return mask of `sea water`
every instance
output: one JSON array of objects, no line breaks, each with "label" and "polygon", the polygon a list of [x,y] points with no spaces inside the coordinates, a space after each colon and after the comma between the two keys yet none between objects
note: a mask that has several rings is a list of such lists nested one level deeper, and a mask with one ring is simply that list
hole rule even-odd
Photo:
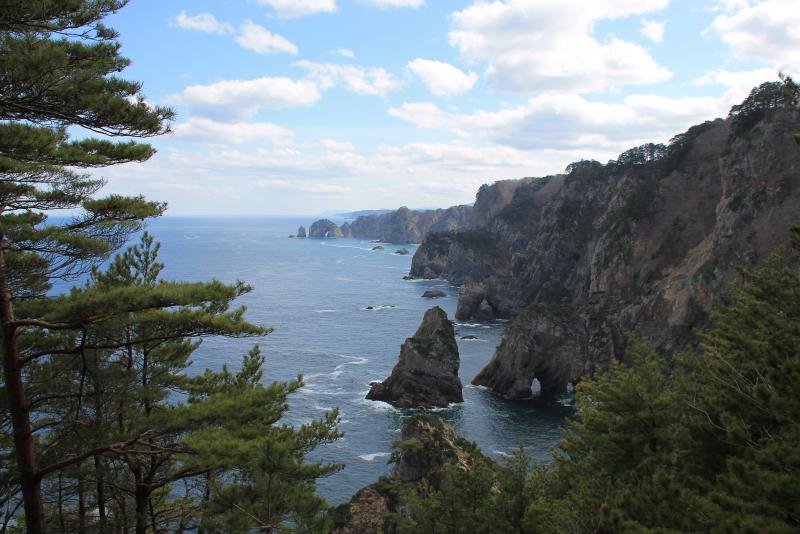
[{"label": "sea water", "polygon": [[[404,281],[416,246],[383,244],[384,251],[372,251],[376,244],[364,239],[288,239],[302,224],[308,228],[313,219],[237,218],[163,218],[149,223],[149,231],[161,244],[159,259],[166,265],[161,277],[172,280],[208,281],[214,278],[230,283],[241,279],[254,287],[236,303],[247,307],[246,319],[275,329],[268,337],[244,339],[206,339],[193,356],[191,373],[228,366],[238,370],[242,356],[256,343],[266,358],[264,381],[292,379],[302,373],[306,385],[292,396],[286,422],[296,424],[311,421],[333,408],[340,408],[342,439],[317,449],[311,456],[313,460],[345,464],[345,469],[319,481],[318,492],[332,503],[346,502],[357,490],[390,472],[389,458],[392,442],[398,439],[402,418],[410,413],[365,398],[371,382],[387,378],[398,358],[401,343],[415,332],[426,310],[437,304],[453,319],[457,302],[457,288],[443,280]],[[469,383],[491,357],[507,324],[502,321],[480,322],[455,322],[461,361],[460,374],[464,387],[464,402],[436,412],[460,434],[475,443],[489,456],[502,460],[521,445],[534,463],[548,463],[571,409],[567,402],[509,402]],[[431,300],[420,297],[427,289],[442,289],[448,296]],[[404,246],[411,254],[397,255],[395,251]],[[478,340],[460,340],[465,335],[477,336]]]}]

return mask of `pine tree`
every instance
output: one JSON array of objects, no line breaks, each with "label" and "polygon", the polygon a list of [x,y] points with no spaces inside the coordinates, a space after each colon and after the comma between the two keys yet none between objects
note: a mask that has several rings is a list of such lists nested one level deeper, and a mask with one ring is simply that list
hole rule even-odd
[{"label": "pine tree", "polygon": [[712,316],[716,327],[702,337],[703,349],[700,354],[687,354],[683,358],[682,386],[688,409],[686,448],[692,452],[687,457],[698,477],[714,481],[701,503],[720,528],[777,532],[796,531],[800,526],[800,385],[797,379],[800,374],[800,270],[797,263],[800,252],[800,228],[791,230],[792,253],[781,250],[771,256],[760,269],[742,273],[743,282],[732,287],[730,304],[719,307]]},{"label": "pine tree", "polygon": [[[800,110],[800,86],[789,76],[784,74],[780,74],[780,77],[783,82],[783,91],[784,97],[788,105],[796,110]],[[798,132],[793,135],[795,140],[800,145],[800,132]]]},{"label": "pine tree", "polygon": [[337,410],[327,412],[323,418],[297,427],[278,423],[288,407],[288,397],[302,386],[302,378],[287,382],[275,382],[267,387],[261,386],[263,357],[256,348],[244,358],[242,369],[234,375],[225,366],[221,372],[209,371],[191,381],[189,407],[186,414],[188,426],[194,429],[187,436],[184,442],[193,453],[184,462],[190,467],[205,469],[207,474],[202,526],[208,532],[250,532],[254,529],[269,532],[287,528],[287,521],[296,531],[325,532],[327,504],[315,494],[315,480],[342,469],[340,464],[306,463],[305,455],[322,444],[329,443],[342,437],[337,428],[339,417]]},{"label": "pine tree", "polygon": [[[101,23],[102,18],[126,5],[124,0],[4,0],[0,6],[0,202],[0,323],[3,344],[5,393],[13,431],[15,460],[26,512],[26,526],[32,533],[44,530],[41,479],[58,465],[43,466],[38,462],[24,375],[30,357],[22,352],[18,339],[29,329],[52,331],[72,329],[110,313],[99,301],[93,310],[84,309],[85,315],[66,324],[20,314],[16,309],[21,300],[41,296],[52,279],[74,276],[124,243],[128,236],[140,229],[141,219],[163,213],[164,205],[139,198],[110,197],[92,198],[102,185],[102,181],[73,170],[148,159],[153,153],[152,147],[134,142],[87,138],[71,142],[66,129],[72,125],[109,137],[147,137],[164,133],[172,112],[164,108],[153,108],[146,104],[138,83],[121,79],[117,74],[129,64],[120,54],[115,32]],[[47,211],[80,208],[83,212],[65,224],[45,224]]]}]

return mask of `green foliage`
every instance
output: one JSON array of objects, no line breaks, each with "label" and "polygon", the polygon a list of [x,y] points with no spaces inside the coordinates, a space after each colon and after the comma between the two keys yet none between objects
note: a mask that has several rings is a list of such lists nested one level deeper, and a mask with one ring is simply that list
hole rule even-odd
[{"label": "green foliage", "polygon": [[[167,282],[159,278],[164,266],[158,259],[159,244],[146,232],[139,243],[114,258],[106,270],[94,269],[90,282],[66,296],[50,299],[42,310],[38,299],[18,308],[33,317],[41,317],[53,324],[69,325],[91,318],[75,332],[70,327],[57,336],[36,331],[26,332],[20,341],[32,359],[29,395],[35,408],[32,414],[48,431],[38,433],[46,497],[60,496],[58,506],[45,509],[47,524],[62,520],[102,529],[170,531],[197,528],[201,523],[211,530],[245,532],[264,523],[306,525],[311,532],[324,530],[327,505],[314,494],[316,480],[341,466],[305,462],[305,455],[317,446],[339,438],[337,411],[328,412],[323,418],[295,428],[281,422],[291,394],[302,386],[302,379],[263,385],[263,358],[257,346],[243,358],[241,368],[235,373],[226,366],[189,379],[186,373],[199,336],[214,335],[233,337],[266,335],[270,330],[245,322],[243,308],[231,309],[231,303],[250,288],[243,284]],[[73,507],[76,499],[100,510],[98,518]]]},{"label": "green foliage", "polygon": [[[782,89],[784,98],[788,106],[796,110],[800,110],[800,85],[789,76],[781,73],[780,77],[783,83]],[[800,145],[800,132],[798,132],[793,134],[794,140]]]},{"label": "green foliage", "polygon": [[[0,313],[8,432],[13,432],[13,447],[19,486],[10,489],[11,505],[20,501],[15,492],[22,490],[26,528],[31,532],[45,531],[42,482],[49,474],[73,467],[92,455],[90,450],[112,448],[111,443],[84,443],[88,450],[73,439],[58,447],[40,448],[39,440],[57,435],[58,417],[66,414],[55,400],[71,394],[55,388],[68,386],[67,379],[74,376],[75,358],[94,324],[128,314],[167,306],[180,297],[181,289],[174,287],[156,296],[154,287],[137,297],[132,291],[118,290],[116,303],[97,294],[79,294],[82,302],[70,307],[65,300],[45,298],[53,279],[68,279],[87,272],[111,255],[142,227],[144,219],[162,214],[166,205],[138,197],[96,196],[104,183],[80,170],[148,159],[154,152],[150,146],[133,141],[110,141],[114,137],[146,138],[168,132],[172,110],[147,105],[139,82],[125,80],[119,74],[130,62],[119,54],[118,35],[101,20],[126,5],[126,0],[6,0],[0,7],[0,188]],[[83,435],[80,409],[74,412],[60,425],[78,436]],[[69,210],[73,218],[64,224],[48,223],[47,216],[57,210]],[[81,376],[77,396],[83,399],[90,359],[80,360]],[[104,138],[69,139],[70,128]],[[52,324],[46,317],[61,316]],[[117,338],[112,347],[125,342]]]},{"label": "green foliage", "polygon": [[784,107],[786,103],[784,95],[784,86],[778,82],[766,82],[751,91],[748,97],[740,104],[732,107],[728,117],[732,120],[733,131],[735,135],[740,135],[749,130],[766,115],[767,112],[773,109]]}]

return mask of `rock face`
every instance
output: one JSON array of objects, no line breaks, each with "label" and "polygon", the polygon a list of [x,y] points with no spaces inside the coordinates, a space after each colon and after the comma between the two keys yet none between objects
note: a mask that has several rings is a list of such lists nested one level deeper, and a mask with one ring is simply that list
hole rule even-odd
[{"label": "rock face", "polygon": [[445,479],[445,465],[452,464],[463,470],[468,470],[477,462],[492,463],[475,446],[457,435],[451,426],[436,415],[430,414],[417,414],[403,420],[401,428],[401,439],[395,449],[395,465],[390,477],[383,477],[377,482],[358,491],[349,503],[339,506],[332,514],[336,523],[333,531],[338,534],[373,534],[379,532],[397,532],[397,525],[388,513],[402,513],[402,503],[398,496],[402,490],[412,490],[425,478],[435,490],[441,490]]},{"label": "rock face", "polygon": [[800,211],[800,149],[791,136],[797,129],[798,113],[785,108],[777,84],[764,84],[724,120],[709,121],[675,137],[668,146],[650,144],[632,149],[606,164],[587,160],[571,164],[564,174],[484,186],[478,191],[470,228],[447,232],[431,232],[414,255],[410,275],[416,278],[445,278],[461,285],[456,319],[514,318],[494,356],[473,381],[509,398],[530,397],[532,381],[538,380],[543,393],[560,393],[584,376],[616,359],[624,361],[628,336],[633,333],[647,340],[656,350],[666,353],[697,342],[693,331],[708,326],[710,309],[723,297],[730,282],[737,279],[737,267],[754,267],[787,239],[787,227],[798,222]]},{"label": "rock face", "polygon": [[305,227],[301,225],[298,229],[296,236],[299,238],[306,238],[307,236]]},{"label": "rock face", "polygon": [[448,231],[467,227],[470,223],[471,206],[455,206],[447,209],[417,211],[404,207],[392,212],[358,217],[355,221],[343,224],[341,229],[345,237],[350,237],[366,239],[377,239],[382,242],[399,244],[404,243],[420,243],[430,231]]},{"label": "rock face", "polygon": [[313,223],[310,228],[307,237],[321,239],[342,237],[343,233],[337,225],[328,219],[322,219]]},{"label": "rock face", "polygon": [[425,313],[423,320],[416,333],[405,341],[401,347],[400,357],[391,374],[384,382],[374,384],[367,395],[367,399],[387,402],[399,408],[421,408],[446,407],[452,402],[463,402],[462,384],[458,376],[460,361],[453,327],[445,312],[437,306],[430,309]]},{"label": "rock face", "polygon": [[422,294],[422,298],[436,298],[447,297],[446,293],[440,290],[427,290]]}]

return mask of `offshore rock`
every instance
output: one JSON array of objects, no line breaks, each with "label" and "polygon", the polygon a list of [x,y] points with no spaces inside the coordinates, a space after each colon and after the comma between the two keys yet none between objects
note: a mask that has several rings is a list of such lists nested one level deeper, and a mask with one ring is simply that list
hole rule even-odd
[{"label": "offshore rock", "polygon": [[420,296],[423,298],[430,298],[428,299],[446,297],[447,295],[446,293],[440,290],[427,290]]},{"label": "offshore rock", "polygon": [[327,219],[322,219],[313,223],[310,228],[307,237],[321,239],[343,237],[343,233],[335,223]]},{"label": "offshore rock", "polygon": [[408,255],[409,253],[409,251],[405,248],[402,248],[395,250],[395,254],[402,255]]},{"label": "offshore rock", "polygon": [[399,408],[421,408],[446,407],[452,402],[463,402],[462,385],[458,373],[460,362],[454,329],[445,312],[437,306],[430,309],[425,313],[423,320],[415,334],[406,340],[401,347],[400,357],[391,374],[384,382],[373,385],[366,397],[367,399],[387,402]]},{"label": "offshore rock", "polygon": [[296,236],[299,238],[306,238],[307,236],[306,230],[304,226],[301,225],[298,229]]}]

